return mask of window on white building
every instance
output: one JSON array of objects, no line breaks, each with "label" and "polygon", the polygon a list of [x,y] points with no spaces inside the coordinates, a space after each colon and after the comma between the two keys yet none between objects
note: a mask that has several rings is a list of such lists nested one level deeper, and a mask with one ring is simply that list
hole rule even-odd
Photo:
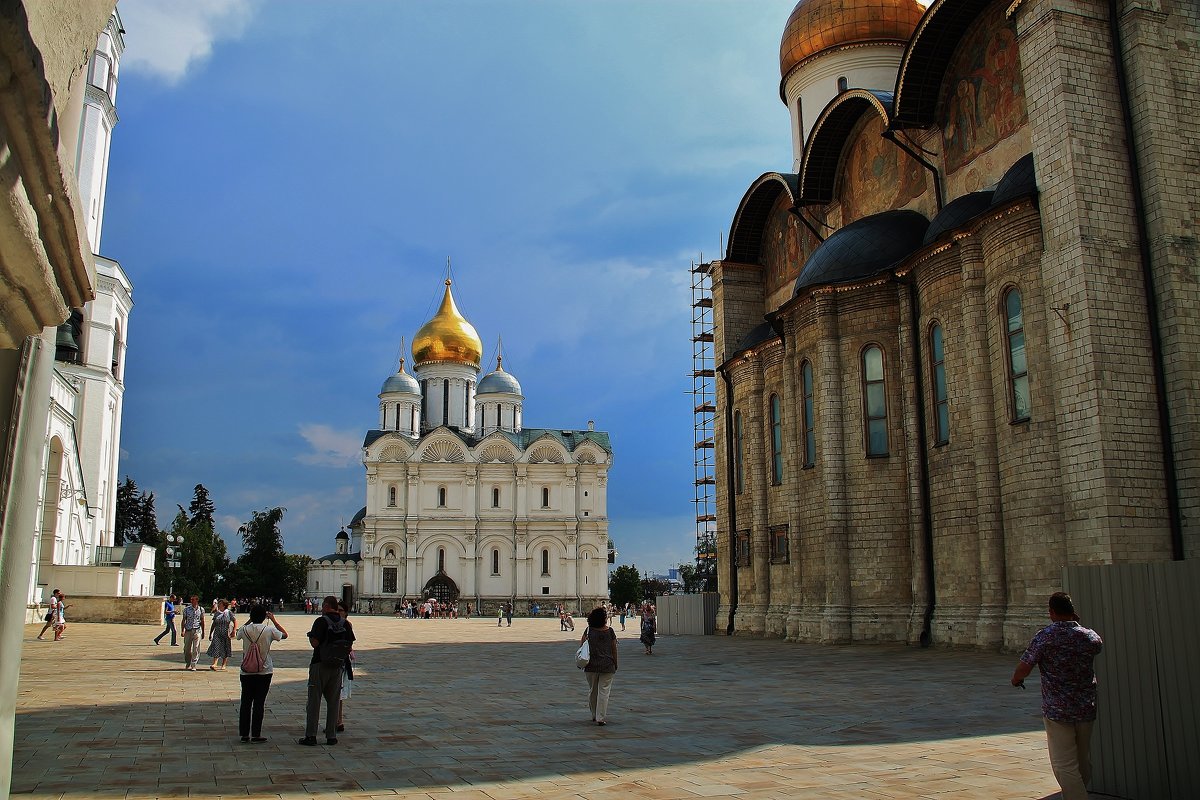
[{"label": "window on white building", "polygon": [[447,505],[447,488],[443,486],[438,488],[438,508],[445,508]]},{"label": "window on white building", "polygon": [[500,555],[498,549],[493,549],[491,555],[492,566],[491,573],[494,577],[500,575]]}]

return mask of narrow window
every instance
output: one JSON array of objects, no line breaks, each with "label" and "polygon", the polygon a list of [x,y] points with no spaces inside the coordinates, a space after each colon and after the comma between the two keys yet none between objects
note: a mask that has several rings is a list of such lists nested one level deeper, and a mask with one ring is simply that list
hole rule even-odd
[{"label": "narrow window", "polygon": [[500,491],[499,487],[493,487],[492,492],[492,508],[500,508]]},{"label": "narrow window", "polygon": [[795,105],[796,111],[797,141],[803,142],[804,138],[804,127],[802,102],[801,98],[796,98]]},{"label": "narrow window", "polygon": [[541,550],[542,576],[550,576],[549,567],[549,554],[548,549]]},{"label": "narrow window", "polygon": [[500,429],[501,425],[501,421],[500,417],[501,413],[501,408],[500,404],[496,404],[495,409],[495,427]]},{"label": "narrow window", "polygon": [[468,418],[464,419],[464,426],[469,427],[470,423],[469,417],[471,406],[470,400],[471,388],[471,382],[467,380],[464,384],[464,415]]},{"label": "narrow window", "polygon": [[542,508],[546,509],[550,507],[550,491],[549,487],[542,487]]},{"label": "narrow window", "polygon": [[447,504],[447,490],[444,486],[438,488],[438,507],[444,508]]},{"label": "narrow window", "polygon": [[788,543],[788,525],[772,526],[770,531],[771,563],[788,563],[789,558]]},{"label": "narrow window", "polygon": [[401,406],[398,402],[394,407],[395,413],[395,429],[398,430],[401,428],[401,423],[400,419],[401,411]]},{"label": "narrow window", "polygon": [[421,416],[427,426],[429,423],[428,400],[428,395],[429,389],[428,384],[428,380],[421,380]]},{"label": "narrow window", "polygon": [[439,548],[438,553],[438,568],[439,572],[445,572],[445,552],[444,548]]},{"label": "narrow window", "polygon": [[750,535],[749,531],[741,531],[737,533],[737,566],[749,566],[751,563],[750,548]]},{"label": "narrow window", "polygon": [[396,507],[397,495],[396,486],[390,486],[388,490],[388,507]]},{"label": "narrow window", "polygon": [[443,416],[441,422],[444,425],[449,426],[449,380],[443,380],[443,392],[442,396],[443,404]]},{"label": "narrow window", "polygon": [[802,366],[802,390],[803,394],[802,415],[802,423],[804,434],[804,467],[811,467],[815,465],[815,432],[813,368],[811,362],[805,361]]},{"label": "narrow window", "polygon": [[500,573],[500,555],[498,549],[493,549],[491,553],[491,559],[492,565],[491,574],[497,577]]},{"label": "narrow window", "polygon": [[1005,307],[1007,324],[1008,362],[1010,393],[1012,400],[1012,421],[1020,421],[1029,420],[1031,406],[1024,333],[1022,303],[1019,291],[1015,287],[1005,294]]},{"label": "narrow window", "polygon": [[397,589],[397,568],[393,567],[384,567],[382,575],[382,593],[396,593]]},{"label": "narrow window", "polygon": [[883,456],[888,454],[888,442],[886,396],[883,353],[879,346],[871,345],[862,352],[862,368],[867,456]]},{"label": "narrow window", "polygon": [[779,486],[783,481],[783,458],[782,419],[781,402],[778,394],[772,394],[770,398],[771,444],[772,472],[772,483]]},{"label": "narrow window", "polygon": [[943,331],[941,325],[935,322],[930,330],[930,345],[934,414],[934,421],[935,443],[944,445],[949,439],[949,427],[948,396],[945,372],[943,338]]},{"label": "narrow window", "polygon": [[415,404],[412,408],[412,421],[411,429],[414,434],[417,430],[417,410]]},{"label": "narrow window", "polygon": [[848,82],[846,77],[842,76],[837,78],[837,85],[839,94],[848,90]]},{"label": "narrow window", "polygon": [[743,440],[742,419],[740,411],[735,411],[734,418],[734,426],[735,494],[741,494],[744,489],[743,460]]}]

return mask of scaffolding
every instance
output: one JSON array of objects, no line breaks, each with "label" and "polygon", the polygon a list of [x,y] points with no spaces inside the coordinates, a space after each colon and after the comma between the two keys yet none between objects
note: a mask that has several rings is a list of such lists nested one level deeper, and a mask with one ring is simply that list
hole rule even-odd
[{"label": "scaffolding", "polygon": [[716,591],[716,476],[714,426],[716,411],[714,316],[711,280],[711,264],[693,261],[690,266],[692,301],[692,341],[693,347],[692,394],[694,421],[694,507],[696,523],[696,569],[706,591]]}]

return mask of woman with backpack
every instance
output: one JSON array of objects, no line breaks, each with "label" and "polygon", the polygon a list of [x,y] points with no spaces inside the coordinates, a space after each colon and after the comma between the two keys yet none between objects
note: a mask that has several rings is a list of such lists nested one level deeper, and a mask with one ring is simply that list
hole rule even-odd
[{"label": "woman with backpack", "polygon": [[241,701],[239,713],[239,734],[243,743],[251,742],[260,743],[267,741],[261,734],[265,708],[265,700],[270,688],[273,672],[271,646],[274,641],[286,639],[288,635],[272,614],[262,604],[255,604],[250,611],[250,621],[236,630],[236,637],[242,640],[243,657],[241,668]]}]

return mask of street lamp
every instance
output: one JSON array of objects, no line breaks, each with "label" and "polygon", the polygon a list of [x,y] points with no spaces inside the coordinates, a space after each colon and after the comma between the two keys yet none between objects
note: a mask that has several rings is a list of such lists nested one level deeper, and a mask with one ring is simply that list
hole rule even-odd
[{"label": "street lamp", "polygon": [[167,534],[166,537],[167,547],[165,548],[166,564],[170,571],[170,582],[169,595],[173,595],[173,586],[174,570],[181,566],[182,549],[183,539],[183,535]]}]

